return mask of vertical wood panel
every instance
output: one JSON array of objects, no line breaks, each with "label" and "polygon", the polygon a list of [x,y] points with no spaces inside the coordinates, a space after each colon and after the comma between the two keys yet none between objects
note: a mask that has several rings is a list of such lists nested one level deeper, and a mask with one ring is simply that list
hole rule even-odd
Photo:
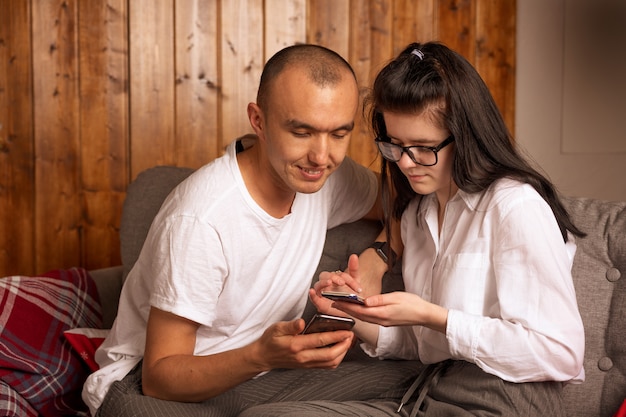
[{"label": "vertical wood panel", "polygon": [[82,243],[83,265],[90,269],[119,264],[121,260],[119,250],[119,228],[122,206],[129,177],[128,166],[128,84],[127,13],[125,0],[109,0],[105,3],[87,5],[79,2],[80,94],[81,173],[83,193],[83,238]]},{"label": "vertical wood panel", "polygon": [[218,10],[216,0],[185,0],[176,2],[175,24],[176,82],[176,165],[197,168],[214,159],[220,154],[218,107],[220,87],[218,76],[218,40],[217,36]]},{"label": "vertical wood panel", "polygon": [[138,173],[152,166],[175,163],[174,114],[175,109],[174,96],[174,23],[173,0],[133,0],[129,2],[130,46],[130,139],[130,155],[131,177],[135,178]]},{"label": "vertical wood panel", "polygon": [[308,2],[307,13],[307,42],[325,46],[332,49],[346,59],[349,59],[349,25],[345,23],[350,21],[350,0],[312,0]]},{"label": "vertical wood panel", "polygon": [[437,39],[437,34],[435,4],[436,0],[396,0],[394,3],[394,30],[393,34],[394,52],[394,56],[398,55],[408,44],[415,42],[419,42],[423,43]]},{"label": "vertical wood panel", "polygon": [[0,272],[2,276],[9,274],[34,274],[33,238],[34,234],[33,142],[32,113],[30,11],[29,2],[22,1],[0,0],[0,192]]},{"label": "vertical wood panel", "polygon": [[[119,262],[118,227],[121,207],[128,181],[144,169],[161,163],[197,167],[222,154],[224,145],[251,130],[246,116],[246,103],[255,100],[260,73],[266,60],[283,46],[305,41],[330,47],[352,63],[363,95],[380,68],[411,41],[441,40],[473,62],[491,90],[509,126],[513,130],[515,83],[515,0],[95,0],[87,2],[75,0],[0,0],[0,239],[0,275],[35,272],[69,266],[100,267]],[[358,162],[370,167],[376,153],[366,120],[358,120],[349,153]]]},{"label": "vertical wood panel", "polygon": [[222,94],[221,110],[222,136],[224,146],[236,138],[252,131],[248,121],[246,109],[249,102],[255,101],[260,76],[264,62],[263,45],[263,37],[258,35],[263,33],[263,13],[262,2],[255,0],[234,0],[222,2],[221,20],[222,24],[221,54]]},{"label": "vertical wood panel", "polygon": [[[380,0],[372,2],[365,0],[352,0],[350,8],[350,53],[348,59],[355,71],[359,83],[361,102],[366,98],[375,77],[381,67],[393,56],[393,2],[389,0]],[[366,115],[362,111],[362,106],[357,113],[355,130],[352,136],[349,152],[350,157],[375,170],[379,167],[377,160],[378,155]]]},{"label": "vertical wood panel", "polygon": [[476,39],[476,51],[475,66],[487,84],[511,132],[515,132],[515,53],[510,52],[516,50],[515,34],[516,30],[515,18],[516,0],[479,0],[477,8]]},{"label": "vertical wood panel", "polygon": [[306,0],[265,0],[265,43],[264,62],[281,49],[290,45],[306,42]]},{"label": "vertical wood panel", "polygon": [[466,57],[470,62],[474,62],[475,50],[475,12],[476,4],[475,0],[439,0],[436,12],[438,17],[438,38],[449,47]]},{"label": "vertical wood panel", "polygon": [[79,139],[79,123],[78,70],[76,2],[65,0],[47,0],[32,2],[33,22],[33,58],[34,98],[35,178],[36,191],[35,196],[35,268],[37,273],[54,268],[80,265],[81,260],[79,239],[80,217],[80,203],[78,177]]}]

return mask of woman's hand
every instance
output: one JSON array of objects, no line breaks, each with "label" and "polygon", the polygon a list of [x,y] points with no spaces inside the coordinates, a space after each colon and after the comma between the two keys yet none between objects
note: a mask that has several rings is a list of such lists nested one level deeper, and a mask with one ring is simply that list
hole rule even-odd
[{"label": "woman's hand", "polygon": [[359,268],[359,258],[356,254],[352,254],[349,258],[347,271],[322,272],[315,286],[317,291],[318,286],[322,290],[327,290],[349,292],[358,293],[362,292]]},{"label": "woman's hand", "polygon": [[313,288],[309,291],[310,299],[316,307],[319,312],[340,316],[346,316],[342,311],[332,308],[333,301],[321,296],[321,291],[339,291],[359,294],[361,291],[359,272],[359,260],[357,255],[354,254],[349,257],[347,271],[324,272],[320,273],[319,281],[314,284]]},{"label": "woman's hand", "polygon": [[427,327],[445,334],[447,322],[447,316],[448,310],[442,307],[424,300],[416,294],[400,291],[390,293],[375,295],[365,298],[365,306],[344,302],[333,302],[330,307],[350,315],[360,320],[385,326],[396,326],[419,325]]}]

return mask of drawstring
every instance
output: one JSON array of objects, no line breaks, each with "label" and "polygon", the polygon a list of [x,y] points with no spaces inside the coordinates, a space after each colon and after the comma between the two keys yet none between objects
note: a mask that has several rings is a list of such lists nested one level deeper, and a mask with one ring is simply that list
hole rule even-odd
[{"label": "drawstring", "polygon": [[399,407],[396,412],[399,413],[403,407],[410,399],[418,388],[421,386],[417,400],[409,417],[415,417],[421,406],[430,388],[436,385],[441,375],[447,368],[450,365],[451,361],[444,361],[434,364],[428,365],[421,373],[404,395],[401,400]]}]

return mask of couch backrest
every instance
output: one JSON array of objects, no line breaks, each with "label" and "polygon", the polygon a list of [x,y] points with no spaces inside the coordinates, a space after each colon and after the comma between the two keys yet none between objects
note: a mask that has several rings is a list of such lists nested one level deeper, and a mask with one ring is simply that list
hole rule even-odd
[{"label": "couch backrest", "polygon": [[[565,198],[564,202],[575,224],[589,235],[577,241],[578,248],[574,262],[573,275],[580,310],[585,327],[586,339],[585,368],[587,380],[581,385],[568,385],[565,389],[566,416],[612,416],[626,396],[626,202],[610,202],[581,198]],[[143,171],[129,186],[122,216],[120,235],[124,277],[136,261],[152,221],[164,200],[174,187],[192,173],[192,169],[167,166],[160,166]],[[368,245],[381,227],[373,222],[362,221],[330,230],[318,271],[344,269],[349,253],[358,253]],[[401,277],[398,267],[384,279],[385,290],[399,288]]]},{"label": "couch backrest", "polygon": [[565,198],[564,202],[575,224],[588,235],[584,238],[577,240],[577,251],[574,262],[573,275],[580,310],[585,328],[586,343],[585,362],[586,381],[580,385],[569,385],[565,388],[568,416],[612,416],[626,397],[626,202],[611,202],[581,198]]},{"label": "couch backrest", "polygon": [[165,199],[174,188],[195,170],[188,168],[165,166],[156,166],[140,173],[127,189],[127,195],[123,207],[120,230],[120,243],[122,263],[124,268],[124,280],[138,257],[152,222]]}]

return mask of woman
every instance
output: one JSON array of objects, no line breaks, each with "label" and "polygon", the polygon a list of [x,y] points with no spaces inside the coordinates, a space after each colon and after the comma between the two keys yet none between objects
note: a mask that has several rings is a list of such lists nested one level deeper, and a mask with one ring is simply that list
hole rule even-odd
[{"label": "woman", "polygon": [[[336,302],[332,305],[316,295],[334,280],[320,280],[312,297],[318,308],[331,313],[330,305],[361,320],[354,328],[368,354],[384,358],[418,359],[429,365],[402,400],[414,415],[520,415],[529,416],[562,415],[561,389],[564,382],[583,382],[584,330],[577,306],[571,271],[575,249],[574,236],[584,236],[571,222],[552,184],[522,158],[511,142],[507,129],[490,92],[474,68],[460,55],[439,43],[411,44],[377,75],[369,102],[372,125],[382,158],[383,185],[391,183],[388,202],[387,230],[394,230],[393,221],[400,220],[400,233],[387,236],[392,247],[403,252],[403,275],[406,291],[367,297],[365,306]],[[352,258],[350,271],[359,270]]]},{"label": "woman", "polygon": [[361,402],[330,403],[321,401],[279,403],[250,408],[245,416],[321,416],[327,414],[365,416],[560,416],[562,384],[583,382],[584,333],[570,273],[575,249],[574,236],[584,236],[571,222],[552,185],[519,155],[490,93],[475,69],[460,55],[439,43],[411,44],[377,75],[369,102],[371,121],[383,159],[381,171],[387,208],[386,224],[388,244],[403,255],[402,266],[405,291],[366,296],[364,306],[320,298],[321,290],[346,284],[357,291],[368,282],[360,282],[357,255],[350,256],[348,273],[323,273],[310,296],[320,312],[351,315],[358,320],[353,330],[363,342],[362,346],[369,355],[395,359],[418,359],[426,365],[399,403],[390,397]]}]

